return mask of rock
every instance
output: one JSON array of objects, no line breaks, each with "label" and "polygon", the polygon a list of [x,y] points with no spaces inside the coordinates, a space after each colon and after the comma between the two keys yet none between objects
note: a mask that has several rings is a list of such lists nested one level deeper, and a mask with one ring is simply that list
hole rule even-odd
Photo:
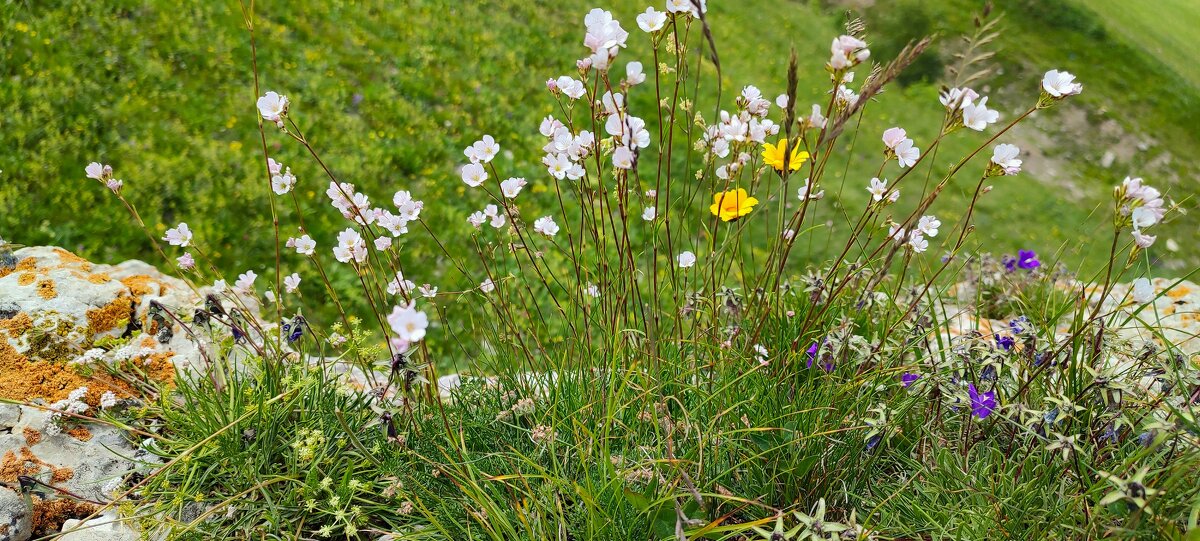
[{"label": "rock", "polygon": [[19,422],[21,415],[21,407],[17,405],[0,403],[0,432],[10,429]]},{"label": "rock", "polygon": [[61,530],[64,534],[56,538],[60,541],[136,541],[140,539],[139,532],[120,519],[113,513],[105,513],[95,518],[84,521],[72,519],[65,521]]},{"label": "rock", "polygon": [[21,495],[14,491],[0,486],[0,540],[9,541],[26,541],[32,537],[32,514]]}]

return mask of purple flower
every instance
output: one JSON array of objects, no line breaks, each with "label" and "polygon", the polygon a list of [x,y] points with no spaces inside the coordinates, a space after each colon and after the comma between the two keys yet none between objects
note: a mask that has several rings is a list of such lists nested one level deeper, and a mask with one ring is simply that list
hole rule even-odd
[{"label": "purple flower", "polygon": [[901,375],[901,380],[904,387],[908,387],[922,377],[920,374],[906,372]]},{"label": "purple flower", "polygon": [[1031,250],[1019,250],[1016,266],[1022,269],[1031,270],[1039,267],[1040,263],[1035,252]]},{"label": "purple flower", "polygon": [[1016,269],[1017,259],[1009,255],[1005,255],[1002,259],[1003,264],[1008,272],[1014,272]]},{"label": "purple flower", "polygon": [[[806,352],[808,357],[806,367],[811,368],[814,362],[818,357],[821,347],[823,347],[824,339],[819,343],[815,342],[810,346]],[[833,363],[827,361],[822,364],[822,368],[827,372],[831,372],[834,368]]]},{"label": "purple flower", "polygon": [[1015,341],[1013,337],[1006,335],[1001,335],[997,334],[995,337],[995,341],[998,347],[1006,351],[1011,351],[1015,344]]},{"label": "purple flower", "polygon": [[971,404],[972,414],[978,418],[982,419],[986,418],[996,410],[997,404],[995,396],[995,391],[990,391],[980,394],[971,382],[969,385],[968,392]]}]

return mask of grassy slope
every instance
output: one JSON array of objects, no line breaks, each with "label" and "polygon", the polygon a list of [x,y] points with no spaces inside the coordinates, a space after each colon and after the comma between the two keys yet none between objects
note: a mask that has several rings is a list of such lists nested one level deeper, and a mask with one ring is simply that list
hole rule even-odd
[{"label": "grassy slope", "polygon": [[[156,234],[178,221],[187,220],[227,273],[255,267],[262,274],[274,261],[249,69],[249,47],[234,5],[194,2],[177,9],[159,1],[2,7],[0,97],[6,111],[0,135],[0,236],[21,242],[61,244],[98,259],[153,258],[144,237],[100,187],[83,179],[82,166],[95,158],[113,164]],[[396,189],[410,188],[428,202],[429,221],[465,233],[464,216],[484,202],[458,198],[464,191],[454,172],[462,147],[482,133],[492,133],[514,157],[500,160],[501,169],[530,177],[535,192],[549,184],[538,164],[536,121],[553,110],[540,81],[567,72],[579,53],[580,19],[591,3],[572,1],[541,9],[522,2],[417,3],[307,6],[303,11],[260,2],[259,47],[264,88],[282,90],[294,100],[296,115],[332,169],[383,201]],[[1200,118],[1198,91],[1121,34],[1106,32],[1088,12],[1059,2],[1016,0],[998,6],[1008,12],[999,62],[1009,68],[995,83],[1013,85],[992,101],[1008,119],[1033,99],[1041,71],[1055,66],[1077,72],[1088,87],[1079,107],[1093,109],[1089,123],[1112,118],[1130,131],[1154,133],[1161,145],[1107,171],[1095,164],[1105,147],[1076,132],[1054,133],[1056,109],[1037,121],[1057,138],[1046,151],[1061,163],[1055,174],[1030,168],[1027,175],[1002,182],[982,204],[978,233],[987,250],[1001,252],[1029,246],[1048,253],[1064,246],[1064,261],[1088,264],[1104,257],[1078,247],[1105,219],[1093,211],[1104,203],[1108,187],[1165,149],[1175,155],[1176,196],[1194,191],[1188,160],[1200,146],[1187,121]],[[712,19],[725,70],[726,98],[744,84],[758,84],[771,97],[782,90],[788,48],[794,45],[801,57],[801,102],[821,101],[827,85],[821,69],[829,37],[840,31],[840,14],[813,4],[770,4],[786,11],[747,10],[730,3],[714,3]],[[878,163],[877,134],[890,125],[904,125],[918,141],[929,141],[938,121],[935,84],[919,83],[894,89],[869,108],[844,186],[828,177],[829,204],[817,222],[839,223],[842,205],[854,216],[866,195],[861,188]],[[327,209],[321,172],[278,135],[268,135],[273,153],[299,174],[304,217],[325,254],[340,224]],[[957,0],[926,8],[934,30],[952,38],[968,28],[975,1]],[[643,37],[632,21],[643,2],[605,2],[635,35],[625,59],[649,62]],[[950,224],[980,165],[968,169],[935,210]],[[945,146],[933,169],[940,171],[984,137],[972,132],[957,135]],[[431,246],[416,244],[408,253],[422,264],[419,282],[448,268]],[[285,235],[296,222],[294,210],[280,209]],[[654,99],[646,92],[632,99],[648,115]],[[810,259],[820,258],[831,248],[816,241],[807,252]],[[906,31],[904,22],[875,27],[875,34]],[[1064,194],[1062,179],[1081,184],[1081,194]],[[1182,241],[1194,228],[1186,225],[1171,232]],[[285,271],[299,270],[297,262],[285,257]],[[1186,4],[1177,7],[1195,15],[1200,9]],[[867,12],[872,21],[888,12]],[[348,272],[334,281],[351,282]]]}]

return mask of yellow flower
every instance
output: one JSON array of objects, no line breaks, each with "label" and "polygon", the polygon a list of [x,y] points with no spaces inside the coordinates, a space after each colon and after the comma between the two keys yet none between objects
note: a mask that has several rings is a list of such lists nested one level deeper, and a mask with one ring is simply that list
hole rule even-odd
[{"label": "yellow flower", "polygon": [[714,202],[710,207],[711,213],[726,222],[734,220],[750,213],[752,209],[758,202],[756,198],[750,197],[744,189],[738,188],[739,189],[714,194]]},{"label": "yellow flower", "polygon": [[[784,158],[788,141],[782,138],[775,146],[770,143],[765,143],[762,155],[766,164],[771,166],[778,171],[783,171],[784,165]],[[796,146],[792,148],[790,158],[787,165],[790,170],[794,171],[798,170],[801,166],[809,157],[809,152],[800,150],[799,145],[799,140],[797,140]]]}]

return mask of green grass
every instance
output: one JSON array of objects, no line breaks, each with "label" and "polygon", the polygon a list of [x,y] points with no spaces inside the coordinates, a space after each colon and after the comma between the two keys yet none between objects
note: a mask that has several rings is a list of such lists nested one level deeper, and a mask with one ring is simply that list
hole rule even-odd
[{"label": "green grass", "polygon": [[1089,8],[1097,14],[1103,22],[1106,30],[1117,35],[1123,40],[1134,45],[1163,63],[1193,87],[1200,87],[1200,65],[1196,62],[1200,55],[1200,48],[1192,38],[1195,27],[1200,26],[1200,4],[1187,0],[1162,0],[1154,2],[1123,2],[1116,0],[1073,0],[1080,5]]}]

